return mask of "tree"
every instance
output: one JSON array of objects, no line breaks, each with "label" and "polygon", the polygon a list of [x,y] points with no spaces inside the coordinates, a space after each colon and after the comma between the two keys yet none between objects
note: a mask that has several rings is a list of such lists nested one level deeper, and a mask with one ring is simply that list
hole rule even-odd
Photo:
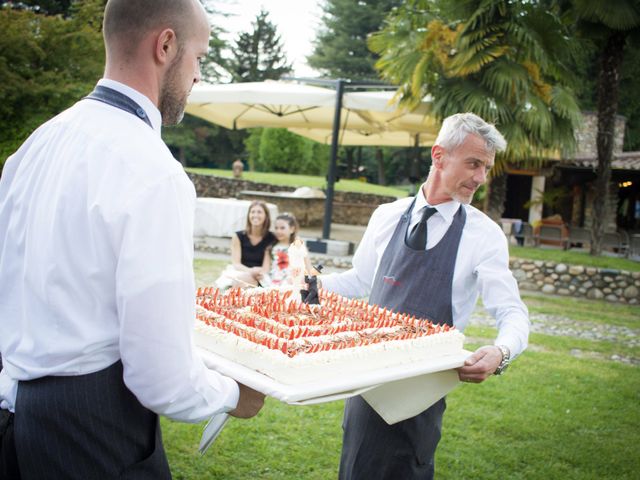
[{"label": "tree", "polygon": [[[357,80],[378,80],[379,76],[374,66],[378,56],[367,47],[367,39],[369,35],[381,29],[386,15],[395,7],[401,4],[402,0],[365,0],[361,1],[345,0],[329,0],[324,4],[323,27],[317,35],[314,44],[314,51],[307,59],[310,66],[319,70],[327,77]],[[353,176],[356,147],[343,147],[346,160],[345,175],[349,178]],[[380,173],[378,179],[384,181],[384,157],[381,150],[375,150]],[[362,147],[358,147],[358,155],[362,156]]]},{"label": "tree", "polygon": [[291,64],[287,63],[283,45],[280,37],[274,24],[269,21],[267,12],[262,9],[252,24],[253,28],[252,32],[244,32],[239,34],[232,52],[232,58],[227,62],[229,70],[235,82],[263,81],[269,79],[278,79],[285,74],[291,72],[292,68]]},{"label": "tree", "polygon": [[374,66],[378,56],[367,48],[367,39],[370,34],[381,29],[386,15],[395,7],[401,4],[402,0],[327,0],[324,6],[323,22],[324,26],[317,35],[314,44],[314,51],[307,59],[310,66],[319,70],[331,78],[342,78],[355,80],[378,79],[378,73]]},{"label": "tree", "polygon": [[71,105],[80,98],[89,93],[102,74],[104,62],[104,49],[100,29],[104,4],[103,0],[86,0],[72,4],[69,17],[39,15],[28,9],[0,8],[0,31],[4,32],[0,39],[0,96],[3,100],[0,104],[0,165],[13,152],[37,126]]},{"label": "tree", "polygon": [[37,13],[48,15],[56,15],[60,14],[66,17],[70,14],[73,1],[71,0],[22,0],[18,2],[12,1],[0,1],[0,7],[9,6],[16,9],[27,9]]},{"label": "tree", "polygon": [[442,119],[454,113],[471,111],[496,124],[509,143],[506,153],[498,156],[489,190],[487,212],[494,219],[499,218],[503,210],[506,187],[505,166],[510,163],[535,160],[541,161],[549,151],[574,149],[574,128],[580,120],[579,110],[572,88],[572,75],[566,64],[574,48],[568,37],[566,27],[554,12],[545,8],[538,2],[514,2],[507,0],[469,0],[457,2],[422,0],[410,0],[391,14],[384,29],[370,39],[370,47],[382,56],[376,65],[386,79],[401,86],[398,93],[403,104],[410,106],[417,104],[428,94],[433,97],[432,111],[437,118]]},{"label": "tree", "polygon": [[590,249],[590,255],[601,255],[602,243],[607,215],[610,189],[615,127],[615,119],[618,109],[620,93],[619,89],[625,52],[633,39],[640,37],[640,6],[636,0],[618,0],[613,3],[609,0],[573,0],[571,12],[576,22],[577,31],[595,45],[599,55],[599,63],[597,87],[598,130],[597,135],[597,154],[598,160],[593,208],[592,238]]},{"label": "tree", "polygon": [[266,171],[282,172],[314,175],[323,174],[327,171],[329,147],[307,139],[280,128],[264,128],[262,129],[252,129],[251,133],[245,141],[245,145],[249,153],[249,165],[253,164],[261,170]]}]

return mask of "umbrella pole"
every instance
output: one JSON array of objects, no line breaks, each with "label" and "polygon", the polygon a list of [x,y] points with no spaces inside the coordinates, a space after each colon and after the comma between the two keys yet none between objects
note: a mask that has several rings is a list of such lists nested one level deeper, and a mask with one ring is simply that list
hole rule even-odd
[{"label": "umbrella pole", "polygon": [[322,239],[329,239],[330,237],[334,191],[334,186],[336,177],[337,163],[337,154],[338,146],[342,104],[345,80],[338,78],[336,92],[336,103],[333,123],[331,148],[329,170],[327,178],[327,187],[325,203],[325,213],[324,217]]}]

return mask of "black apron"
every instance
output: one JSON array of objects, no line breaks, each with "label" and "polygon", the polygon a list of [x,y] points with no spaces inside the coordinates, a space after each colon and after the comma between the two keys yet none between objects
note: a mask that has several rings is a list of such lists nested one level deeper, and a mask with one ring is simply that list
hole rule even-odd
[{"label": "black apron", "polygon": [[[344,433],[339,478],[343,480],[393,480],[432,479],[434,474],[433,458],[440,438],[442,418],[446,406],[444,397],[419,415],[389,426],[361,397],[357,396],[346,401],[343,425]],[[460,206],[449,228],[437,245],[428,250],[414,250],[408,247],[405,241],[413,208],[416,199],[402,215],[384,252],[374,280],[369,302],[399,312],[430,319],[435,323],[452,325],[452,290],[453,276],[460,240],[466,219],[465,206]]]}]

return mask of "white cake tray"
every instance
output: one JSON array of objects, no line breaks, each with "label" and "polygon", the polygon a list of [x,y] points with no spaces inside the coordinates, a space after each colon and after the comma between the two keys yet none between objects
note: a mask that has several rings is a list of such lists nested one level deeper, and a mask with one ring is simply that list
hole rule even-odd
[{"label": "white cake tray", "polygon": [[[457,373],[453,369],[460,367],[471,352],[463,350],[459,353],[419,362],[365,372],[346,378],[336,371],[336,377],[318,381],[293,385],[283,384],[263,374],[204,349],[197,348],[206,366],[216,371],[267,395],[292,405],[310,405],[340,400],[362,394],[364,398],[388,424],[393,424],[414,416],[426,409],[453,389],[458,383]],[[203,455],[219,435],[229,418],[228,414],[221,414],[213,417],[206,426],[200,442],[199,451]]]},{"label": "white cake tray", "polygon": [[347,398],[358,395],[384,384],[460,367],[471,352],[463,350],[459,353],[419,362],[365,372],[350,376],[346,378],[339,372],[332,378],[300,384],[290,385],[284,384],[256,371],[202,348],[197,348],[206,366],[218,372],[267,395],[289,404],[300,405],[307,405],[328,402]]}]

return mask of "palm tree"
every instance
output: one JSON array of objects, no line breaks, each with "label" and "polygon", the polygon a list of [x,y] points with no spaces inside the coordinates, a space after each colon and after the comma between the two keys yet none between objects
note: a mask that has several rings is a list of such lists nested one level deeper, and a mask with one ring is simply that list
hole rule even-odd
[{"label": "palm tree", "polygon": [[572,0],[573,8],[570,12],[576,20],[577,33],[593,42],[599,50],[599,70],[597,92],[598,125],[597,140],[597,154],[598,160],[593,207],[593,216],[590,255],[600,255],[602,248],[602,241],[608,210],[608,202],[602,200],[609,198],[613,153],[615,122],[618,106],[620,74],[626,49],[629,45],[631,39],[640,37],[640,3],[636,0]]},{"label": "palm tree", "polygon": [[487,213],[495,219],[499,218],[503,210],[506,187],[506,166],[510,163],[526,161],[541,161],[553,150],[571,151],[574,147],[574,129],[580,119],[579,109],[571,88],[572,74],[566,66],[574,48],[559,17],[536,2],[514,2],[507,0],[463,0],[456,2],[441,0],[410,0],[391,14],[384,29],[370,38],[370,48],[381,55],[377,65],[384,79],[400,84],[399,94],[403,103],[409,106],[418,102],[428,94],[433,97],[432,114],[441,119],[456,112],[471,111],[496,124],[509,143],[508,150],[497,158],[488,196]]}]

